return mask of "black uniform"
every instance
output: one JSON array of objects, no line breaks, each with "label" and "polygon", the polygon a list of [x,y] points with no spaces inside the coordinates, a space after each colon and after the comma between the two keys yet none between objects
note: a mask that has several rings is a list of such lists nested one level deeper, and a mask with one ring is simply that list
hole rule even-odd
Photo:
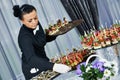
[{"label": "black uniform", "polygon": [[[34,36],[33,31],[33,29],[28,28],[24,25],[22,25],[22,26],[19,33],[18,40],[19,46],[22,52],[22,69],[25,76],[26,80],[28,80],[37,75],[41,72],[47,70],[52,70],[54,63],[49,62],[49,60],[46,55],[45,52],[44,47],[47,41],[48,42],[54,40],[56,37],[47,36],[45,35],[43,30],[40,24],[37,25],[39,25],[39,29]],[[30,70],[33,68],[39,69],[40,70],[36,73],[30,73]]]}]

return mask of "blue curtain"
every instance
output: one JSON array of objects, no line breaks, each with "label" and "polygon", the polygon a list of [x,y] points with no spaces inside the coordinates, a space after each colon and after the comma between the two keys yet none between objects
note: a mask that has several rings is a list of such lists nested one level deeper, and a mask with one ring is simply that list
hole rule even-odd
[{"label": "blue curtain", "polygon": [[111,25],[119,22],[120,24],[120,0],[96,0],[99,14],[100,25],[101,27],[101,25],[110,27]]}]

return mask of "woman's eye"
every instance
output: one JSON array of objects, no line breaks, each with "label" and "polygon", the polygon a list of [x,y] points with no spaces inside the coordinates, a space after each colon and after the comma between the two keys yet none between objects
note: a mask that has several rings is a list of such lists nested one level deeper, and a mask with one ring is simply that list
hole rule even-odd
[{"label": "woman's eye", "polygon": [[31,23],[33,21],[31,20],[27,22]]},{"label": "woman's eye", "polygon": [[39,19],[37,18],[37,17],[33,19],[35,20]]}]

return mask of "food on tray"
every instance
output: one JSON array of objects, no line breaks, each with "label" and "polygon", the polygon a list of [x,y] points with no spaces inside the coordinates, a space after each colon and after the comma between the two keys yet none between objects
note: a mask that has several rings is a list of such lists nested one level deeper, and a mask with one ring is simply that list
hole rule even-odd
[{"label": "food on tray", "polygon": [[94,30],[93,32],[93,29],[90,33],[86,34],[86,31],[84,35],[82,35],[82,39],[81,37],[82,41],[81,43],[84,49],[96,49],[109,46],[113,44],[117,44],[120,40],[120,24],[118,25],[113,25],[112,27],[98,30]]},{"label": "food on tray", "polygon": [[51,26],[50,24],[48,29],[45,29],[46,33],[47,34],[51,36],[59,35],[64,34],[69,31],[83,22],[83,19],[71,21],[67,21],[65,17],[64,16],[63,21],[59,19],[58,19],[56,24],[52,25]]},{"label": "food on tray", "polygon": [[51,80],[59,75],[60,74],[54,71],[48,70],[46,71],[44,71],[39,74],[31,79],[32,80]]},{"label": "food on tray", "polygon": [[97,40],[96,39],[93,43],[93,48],[96,49],[101,48],[101,45],[99,41]]},{"label": "food on tray", "polygon": [[110,37],[106,37],[105,39],[105,43],[107,47],[108,46],[111,45],[111,41]]},{"label": "food on tray", "polygon": [[48,35],[52,35],[57,33],[57,31],[58,33],[60,28],[65,26],[65,25],[69,23],[64,16],[63,21],[59,19],[58,19],[56,24],[51,25],[50,24],[48,29],[45,29],[45,30]]},{"label": "food on tray", "polygon": [[91,51],[86,49],[82,50],[77,50],[75,49],[67,55],[65,55],[56,59],[56,58],[51,59],[52,62],[57,63],[62,63],[72,67],[74,69],[76,66],[77,65],[81,62],[83,62],[84,58],[90,55],[91,52],[89,52]]}]

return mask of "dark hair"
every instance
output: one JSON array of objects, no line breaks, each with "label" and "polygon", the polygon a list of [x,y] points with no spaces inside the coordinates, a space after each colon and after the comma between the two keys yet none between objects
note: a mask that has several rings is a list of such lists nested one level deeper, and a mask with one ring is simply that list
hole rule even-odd
[{"label": "dark hair", "polygon": [[20,8],[19,5],[14,5],[13,7],[14,13],[13,11],[14,16],[19,18],[21,21],[23,19],[23,15],[26,14],[27,14],[33,11],[34,9],[36,12],[36,8],[33,6],[28,4],[24,4],[24,6],[23,4]]}]

